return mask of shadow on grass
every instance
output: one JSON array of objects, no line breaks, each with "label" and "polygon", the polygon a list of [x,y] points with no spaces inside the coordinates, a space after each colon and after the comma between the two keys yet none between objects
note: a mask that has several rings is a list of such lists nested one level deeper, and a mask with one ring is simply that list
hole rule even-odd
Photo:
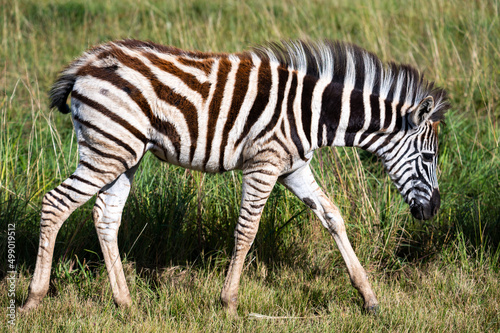
[{"label": "shadow on grass", "polygon": [[[201,202],[197,190],[189,178],[175,180],[169,185],[162,184],[134,189],[126,205],[119,234],[119,245],[122,257],[134,262],[138,272],[146,269],[151,270],[178,265],[194,266],[210,264],[225,270],[234,244],[234,228],[239,208],[239,196],[234,194],[235,188],[220,189],[216,195],[204,195]],[[405,227],[400,244],[390,258],[378,258],[388,266],[394,261],[424,262],[431,259],[461,233],[471,248],[497,251],[500,240],[500,208],[490,205],[493,201],[478,204],[477,200],[470,200],[445,209],[437,221],[420,222],[414,221]],[[263,215],[259,231],[250,255],[266,263],[276,263],[306,269],[312,274],[331,270],[332,261],[317,264],[311,257],[316,255],[314,247],[325,239],[316,239],[310,232],[312,216],[299,201],[286,202],[283,187],[279,186],[272,193]],[[7,227],[9,223],[16,223],[15,252],[18,267],[34,268],[38,248],[39,226],[39,212],[26,201],[10,195],[0,205],[0,242],[7,245]],[[91,212],[94,199],[74,212],[62,228],[58,236],[54,256],[54,262],[77,258],[81,262],[102,263],[102,255],[91,217]],[[0,279],[7,274],[7,247],[3,245],[0,249]],[[0,192],[1,197],[6,198],[5,193]],[[221,202],[221,198],[231,198]],[[334,243],[329,237],[327,242]]]}]

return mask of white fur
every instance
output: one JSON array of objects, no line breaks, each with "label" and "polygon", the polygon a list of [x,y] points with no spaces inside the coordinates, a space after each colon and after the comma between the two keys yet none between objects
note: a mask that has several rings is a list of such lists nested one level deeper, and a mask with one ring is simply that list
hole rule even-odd
[{"label": "white fur", "polygon": [[362,133],[366,131],[369,127],[371,120],[372,116],[371,109],[370,97],[373,91],[374,81],[376,73],[376,69],[375,65],[370,57],[364,53],[363,58],[365,73],[365,79],[363,89],[363,95],[364,117],[364,121],[362,129],[356,134],[354,141],[354,145],[358,145]]},{"label": "white fur", "polygon": [[236,57],[230,57],[229,59],[231,63],[231,69],[228,75],[226,82],[220,107],[220,110],[216,125],[212,142],[212,146],[210,149],[210,157],[207,163],[206,169],[208,170],[213,169],[214,171],[218,170],[219,166],[220,147],[222,139],[224,126],[227,120],[227,118],[231,105],[235,84],[236,74],[239,67],[240,59]]},{"label": "white fur", "polygon": [[350,99],[353,88],[354,90],[355,80],[356,76],[355,69],[354,59],[349,49],[346,49],[347,63],[346,70],[346,74],[344,80],[344,85],[342,95],[342,100],[341,113],[338,126],[334,140],[333,145],[336,146],[345,146],[345,134],[348,126],[349,118],[351,112],[350,103]]},{"label": "white fur", "polygon": [[[249,133],[249,138],[255,137],[261,130],[265,128],[272,118],[274,114],[277,103],[278,93],[278,68],[279,64],[276,62],[271,62],[270,64],[272,76],[272,85],[269,97],[269,100],[267,105],[261,116],[258,120],[252,127]],[[266,139],[266,136],[264,136],[261,141]]]},{"label": "white fur", "polygon": [[245,140],[237,147],[235,147],[236,141],[240,136],[246,123],[249,112],[251,109],[257,95],[258,77],[258,73],[261,63],[260,57],[252,53],[252,61],[254,66],[251,70],[249,80],[247,92],[239,113],[232,128],[229,133],[227,146],[225,148],[225,155],[224,168],[227,170],[234,168],[238,163],[240,159],[239,157],[244,146]]},{"label": "white fur", "polygon": [[211,82],[211,85],[208,97],[200,111],[198,113],[198,137],[197,144],[193,158],[192,162],[197,168],[201,168],[205,157],[206,151],[207,139],[208,121],[208,117],[210,104],[213,98],[216,87],[217,74],[219,65],[219,59],[215,59],[212,68],[208,81]]},{"label": "white fur", "polygon": [[298,135],[303,145],[305,153],[312,151],[311,147],[311,142],[308,142],[307,138],[304,131],[304,127],[302,121],[302,113],[301,107],[303,86],[303,82],[305,74],[304,72],[297,72],[297,88],[295,98],[293,102],[293,109],[296,125]]},{"label": "white fur", "polygon": [[312,95],[312,101],[311,110],[312,114],[311,119],[311,148],[314,149],[318,148],[317,136],[320,116],[322,107],[322,100],[323,94],[327,86],[330,84],[331,80],[325,79],[321,79],[317,81],[317,82]]}]

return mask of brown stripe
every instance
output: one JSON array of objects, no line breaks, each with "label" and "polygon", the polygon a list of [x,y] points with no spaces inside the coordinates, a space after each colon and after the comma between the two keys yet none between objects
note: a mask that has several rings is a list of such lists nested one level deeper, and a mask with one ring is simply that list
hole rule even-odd
[{"label": "brown stripe", "polygon": [[88,169],[93,171],[97,173],[108,174],[114,174],[113,172],[105,171],[99,169],[95,167],[89,163],[85,161],[81,160],[80,159],[79,164],[87,168]]},{"label": "brown stripe", "polygon": [[106,153],[94,147],[89,145],[88,143],[84,141],[80,141],[78,145],[83,146],[89,149],[95,153],[99,155],[104,157],[113,159],[118,161],[123,164],[124,168],[127,170],[129,169],[128,165],[125,160],[121,157],[113,154]]},{"label": "brown stripe", "polygon": [[227,81],[227,78],[232,66],[231,62],[227,58],[222,58],[219,62],[216,85],[215,89],[209,108],[208,119],[207,138],[206,143],[205,156],[203,162],[203,168],[206,169],[206,165],[208,161],[216,128],[216,124],[219,116],[221,102],[224,97],[224,92]]},{"label": "brown stripe", "polygon": [[[160,125],[162,126],[162,130],[161,132],[167,136],[171,142],[174,147],[176,160],[177,159],[178,162],[180,158],[181,138],[176,129],[174,125],[168,122],[164,122]],[[166,158],[169,156],[165,153],[167,150],[168,152],[167,147],[161,145],[158,141],[154,140],[151,141],[151,142],[162,149]]]},{"label": "brown stripe", "polygon": [[269,141],[276,141],[283,149],[288,156],[292,155],[291,154],[288,148],[283,141],[276,136],[276,134],[273,134]]},{"label": "brown stripe", "polygon": [[186,56],[193,58],[199,58],[201,59],[212,58],[216,56],[226,56],[222,53],[219,54],[215,53],[192,51],[183,50],[172,46],[168,46],[154,43],[150,41],[143,41],[131,39],[127,39],[119,41],[115,41],[107,45],[113,44],[122,45],[131,49],[143,51],[143,50],[148,48],[161,53],[166,53],[175,55]]},{"label": "brown stripe", "polygon": [[80,94],[76,91],[72,91],[72,97],[89,106],[123,127],[136,137],[145,145],[148,141],[148,140],[143,133],[131,124],[126,120],[111,111],[103,105],[87,97]]},{"label": "brown stripe", "polygon": [[77,189],[70,185],[63,183],[59,186],[61,186],[68,189],[68,190],[72,191],[81,195],[88,196],[92,196],[92,194],[89,194],[81,191]]},{"label": "brown stripe", "polygon": [[300,157],[302,160],[306,161],[303,145],[298,133],[293,107],[293,103],[295,98],[298,81],[296,72],[292,72],[292,80],[291,85],[288,96],[287,107],[287,116],[289,123],[290,129],[290,133],[292,140],[296,147]]},{"label": "brown stripe", "polygon": [[74,113],[73,117],[76,121],[100,134],[110,140],[114,142],[125,149],[126,150],[136,159],[137,155],[135,151],[127,144],[120,139],[104,131],[98,127],[87,121],[82,119],[75,114]]},{"label": "brown stripe", "polygon": [[251,211],[247,208],[243,206],[242,205],[241,210],[247,211],[246,212],[251,216],[256,215],[259,213],[255,213]]},{"label": "brown stripe", "polygon": [[152,86],[158,98],[175,107],[183,114],[189,129],[189,134],[191,139],[191,143],[189,161],[190,163],[192,161],[196,147],[198,135],[198,115],[196,107],[191,102],[181,95],[177,93],[170,87],[162,83],[151,71],[144,63],[137,58],[127,55],[118,49],[113,50],[113,55],[124,65],[141,73],[146,79],[150,80]]},{"label": "brown stripe", "polygon": [[100,212],[104,212],[103,208],[97,203],[95,203],[94,206],[94,208],[98,208],[98,209],[102,211]]},{"label": "brown stripe", "polygon": [[[67,208],[69,208],[69,207],[63,200],[59,198],[54,196],[51,192],[46,193],[56,200],[61,204]],[[52,204],[53,206],[54,207],[62,211],[59,207],[54,205],[54,204]]]},{"label": "brown stripe", "polygon": [[[246,234],[244,234],[242,230],[238,230],[241,229],[253,229],[253,224],[251,223],[247,225],[240,223],[238,223],[235,229],[239,234],[243,236],[248,237]],[[254,221],[249,221],[252,222],[256,222]]]},{"label": "brown stripe", "polygon": [[249,182],[247,182],[247,184],[250,188],[251,187],[257,191],[261,193],[268,193],[271,191],[269,190],[263,190],[259,188],[253,184]]},{"label": "brown stripe", "polygon": [[44,201],[45,199],[49,204],[49,206],[51,206],[60,210],[61,210],[56,204],[46,197],[44,197]]},{"label": "brown stripe", "polygon": [[264,129],[256,136],[255,140],[260,138],[274,129],[277,124],[281,114],[282,102],[283,102],[286,86],[287,81],[289,76],[289,71],[285,68],[280,66],[278,69],[278,95],[274,113],[270,121]]},{"label": "brown stripe", "polygon": [[[276,163],[270,162],[270,161],[266,159],[264,160],[256,160],[255,157],[256,156],[260,155],[260,151],[259,153],[258,151],[252,160],[252,167],[255,167],[259,165],[268,166],[272,166],[279,169],[281,167]],[[279,158],[279,155],[276,157]]]},{"label": "brown stripe", "polygon": [[[255,162],[256,163],[261,161],[253,161],[257,156],[268,152],[275,154],[276,158],[280,159],[279,158],[281,157],[279,152],[272,148],[265,148],[256,152],[254,156],[248,158],[243,161],[243,165],[245,165],[248,161],[252,160],[252,166]],[[273,135],[273,137],[269,140],[266,143],[266,144],[270,142],[270,141],[277,136]],[[276,166],[275,164],[266,160],[265,162],[269,162],[271,165]]]},{"label": "brown stripe", "polygon": [[265,203],[257,205],[251,204],[249,205],[254,209],[260,209],[264,207],[265,205]]},{"label": "brown stripe", "polygon": [[253,62],[250,60],[242,60],[239,64],[235,79],[235,85],[231,105],[223,131],[223,135],[220,147],[220,154],[219,165],[220,171],[224,171],[224,163],[225,148],[227,145],[229,133],[233,127],[247,94],[249,85],[250,73],[253,67]]},{"label": "brown stripe", "polygon": [[[272,148],[265,148],[256,152],[254,156],[246,160],[245,159],[244,165],[248,160],[253,159],[252,164],[259,163],[257,162],[262,162],[262,160],[255,160],[256,157],[263,154],[268,153],[272,153],[278,159],[282,158],[281,157],[281,153],[276,150]],[[273,135],[265,144],[269,143],[271,141],[275,141],[275,139],[279,140],[276,135]],[[276,167],[278,167],[278,165],[274,163],[269,160],[264,160],[265,162],[270,164]],[[288,149],[287,148],[287,153],[289,153]]]},{"label": "brown stripe", "polygon": [[97,188],[99,188],[102,186],[99,186],[87,180],[73,174],[68,178],[73,179],[75,179],[81,182]]},{"label": "brown stripe", "polygon": [[214,61],[212,59],[202,60],[198,61],[187,58],[181,57],[177,57],[177,61],[187,66],[189,66],[198,69],[202,71],[208,76],[211,72],[213,64]]},{"label": "brown stripe", "polygon": [[[249,222],[253,222],[253,220],[241,214],[240,213],[239,218],[240,218]],[[241,234],[241,231],[238,230],[238,228],[234,229],[239,233]]]},{"label": "brown stripe", "polygon": [[256,178],[252,177],[249,178],[249,179],[263,185],[267,186],[271,186],[271,184],[261,179]]},{"label": "brown stripe", "polygon": [[109,68],[102,68],[91,66],[84,66],[78,71],[77,75],[89,75],[108,82],[113,85],[118,89],[124,90],[138,106],[150,121],[152,126],[161,133],[167,136],[173,144],[176,151],[177,159],[179,159],[180,151],[180,136],[173,125],[158,118],[153,112],[148,102],[139,89],[135,86],[117,74],[116,71]]},{"label": "brown stripe", "polygon": [[259,68],[257,84],[257,94],[252,107],[250,111],[246,120],[245,125],[242,132],[239,137],[236,141],[235,146],[238,146],[241,142],[248,134],[253,125],[257,122],[267,105],[269,100],[269,96],[272,85],[272,77],[270,65],[268,61],[262,61],[262,62]]},{"label": "brown stripe", "polygon": [[55,192],[59,193],[59,194],[64,196],[69,200],[74,203],[78,202],[77,201],[73,199],[69,196],[69,194],[63,192],[56,187],[54,190]]},{"label": "brown stripe", "polygon": [[245,172],[247,171],[243,172],[244,177],[245,176],[255,173],[259,173],[267,175],[273,176],[276,174],[273,172],[268,170],[262,169],[258,169],[260,170],[256,170]]},{"label": "brown stripe", "polygon": [[208,82],[202,83],[193,75],[185,72],[177,67],[171,62],[160,58],[153,54],[149,52],[142,52],[142,54],[150,60],[156,67],[177,77],[183,81],[189,88],[200,93],[205,100],[208,96],[210,88],[210,84]]}]

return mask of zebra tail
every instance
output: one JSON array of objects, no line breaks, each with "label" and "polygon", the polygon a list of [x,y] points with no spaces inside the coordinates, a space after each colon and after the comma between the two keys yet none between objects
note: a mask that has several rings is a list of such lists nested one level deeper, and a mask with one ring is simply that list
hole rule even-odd
[{"label": "zebra tail", "polygon": [[71,92],[76,80],[76,76],[74,72],[71,67],[62,72],[52,87],[49,94],[50,102],[50,109],[57,107],[60,112],[64,114],[67,114],[71,112],[70,108],[66,102],[68,97]]}]

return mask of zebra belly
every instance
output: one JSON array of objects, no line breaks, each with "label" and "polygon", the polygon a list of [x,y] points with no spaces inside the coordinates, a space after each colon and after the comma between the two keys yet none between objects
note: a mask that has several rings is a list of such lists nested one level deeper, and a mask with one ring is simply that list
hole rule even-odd
[{"label": "zebra belly", "polygon": [[[236,154],[231,156],[220,164],[219,162],[210,162],[208,157],[206,158],[194,158],[193,160],[189,160],[189,154],[180,152],[174,144],[168,140],[163,140],[159,142],[155,140],[147,146],[147,150],[151,151],[156,157],[162,161],[189,169],[199,171],[211,173],[220,173],[226,171],[241,169],[243,162],[242,154]],[[191,146],[183,147],[183,151],[190,152],[192,148]],[[209,149],[208,154],[212,151]]]}]

